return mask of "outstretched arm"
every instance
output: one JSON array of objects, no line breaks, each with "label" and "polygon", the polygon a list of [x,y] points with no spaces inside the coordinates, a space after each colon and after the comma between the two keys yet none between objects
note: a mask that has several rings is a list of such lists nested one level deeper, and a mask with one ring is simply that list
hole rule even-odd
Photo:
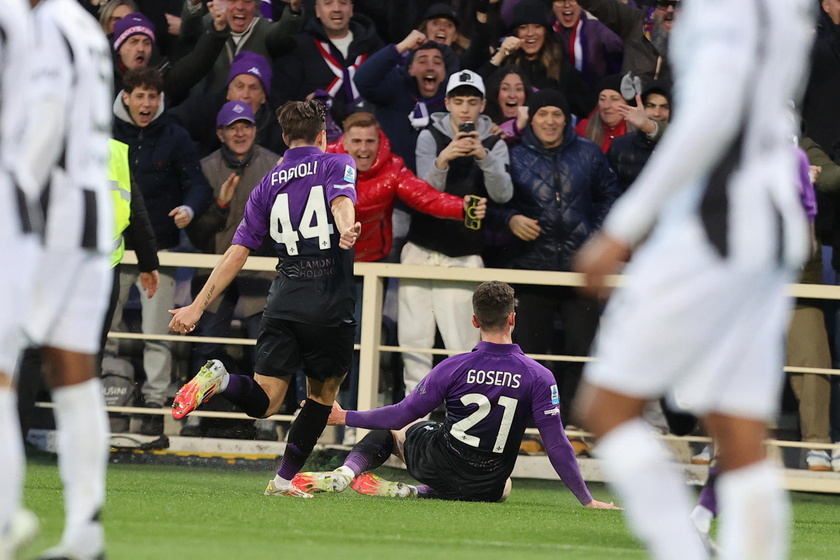
[{"label": "outstretched arm", "polygon": [[338,196],[331,201],[331,209],[341,236],[339,246],[343,249],[350,249],[354,244],[361,232],[361,224],[355,220],[355,208],[352,200],[346,196]]},{"label": "outstretched arm", "polygon": [[185,334],[194,330],[196,324],[209,304],[222,292],[227,288],[242,268],[250,253],[250,249],[241,245],[231,245],[214,268],[210,276],[202,289],[191,304],[185,307],[169,311],[173,316],[169,326],[170,330]]}]

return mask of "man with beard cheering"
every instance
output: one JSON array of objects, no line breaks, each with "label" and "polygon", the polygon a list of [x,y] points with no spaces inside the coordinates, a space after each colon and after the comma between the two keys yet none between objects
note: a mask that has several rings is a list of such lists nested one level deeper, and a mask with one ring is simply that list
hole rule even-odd
[{"label": "man with beard cheering", "polygon": [[653,8],[644,9],[631,6],[616,0],[577,0],[581,7],[590,13],[621,37],[624,42],[625,50],[622,73],[632,72],[642,78],[645,83],[653,79],[672,79],[667,53],[668,40],[676,14],[681,9],[681,0],[657,0]]}]

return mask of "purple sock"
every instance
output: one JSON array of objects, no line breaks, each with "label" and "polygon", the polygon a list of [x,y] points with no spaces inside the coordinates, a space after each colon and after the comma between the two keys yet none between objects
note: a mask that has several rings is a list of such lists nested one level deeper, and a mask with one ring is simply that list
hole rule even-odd
[{"label": "purple sock", "polygon": [[438,496],[437,492],[429,486],[424,484],[415,486],[418,492],[418,498],[431,499],[437,498]]},{"label": "purple sock", "polygon": [[707,509],[716,517],[718,513],[715,486],[719,473],[719,469],[715,467],[710,467],[707,482],[702,489],[698,499],[698,505],[699,505]]},{"label": "purple sock", "polygon": [[394,446],[394,438],[390,431],[386,430],[376,430],[370,432],[354,446],[350,453],[344,462],[344,466],[349,467],[357,476],[362,473],[376,468],[382,465],[388,458],[392,454]]},{"label": "purple sock", "polygon": [[248,415],[255,418],[263,418],[268,409],[270,400],[268,396],[259,384],[250,376],[230,374],[227,388],[220,393],[233,403],[239,406]]},{"label": "purple sock", "polygon": [[277,472],[278,476],[286,480],[290,480],[301,470],[326,426],[329,415],[333,407],[321,404],[311,399],[307,398],[303,407],[297,418],[293,422],[287,436],[287,445]]}]

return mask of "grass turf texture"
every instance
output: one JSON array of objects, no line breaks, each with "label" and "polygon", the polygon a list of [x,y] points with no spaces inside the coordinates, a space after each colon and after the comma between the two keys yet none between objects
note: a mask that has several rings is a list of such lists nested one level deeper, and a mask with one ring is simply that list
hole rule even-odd
[{"label": "grass turf texture", "polygon": [[[350,489],[341,494],[320,494],[310,500],[270,497],[261,495],[272,473],[264,473],[139,465],[111,465],[108,474],[108,496],[103,518],[106,526],[108,559],[117,560],[172,558],[204,560],[244,558],[288,558],[407,559],[450,558],[466,559],[557,558],[573,560],[614,558],[641,559],[646,557],[641,548],[629,534],[621,512],[589,510],[581,507],[560,481],[515,480],[511,497],[505,504],[456,503],[431,500],[406,500],[360,496]],[[836,559],[840,544],[840,497],[828,495],[794,494],[793,559],[800,560]],[[57,542],[64,522],[61,486],[55,461],[46,455],[29,459],[25,490],[25,504],[42,520],[41,535],[28,552],[29,556]],[[381,469],[376,472],[390,479],[409,481],[404,471]],[[597,500],[613,500],[603,485],[590,486]]]}]

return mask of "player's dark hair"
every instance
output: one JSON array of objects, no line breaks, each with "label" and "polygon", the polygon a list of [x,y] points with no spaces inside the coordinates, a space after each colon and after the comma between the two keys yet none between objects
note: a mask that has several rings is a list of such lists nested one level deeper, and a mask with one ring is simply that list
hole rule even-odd
[{"label": "player's dark hair", "polygon": [[129,94],[135,89],[139,87],[145,89],[154,89],[159,93],[163,91],[163,86],[164,82],[163,77],[160,71],[154,68],[148,67],[140,67],[128,71],[124,74],[123,81],[123,88],[125,92]]},{"label": "player's dark hair", "polygon": [[287,143],[300,140],[308,144],[314,144],[318,133],[326,129],[326,108],[320,101],[311,100],[309,101],[291,101],[285,104],[277,110],[278,120]]},{"label": "player's dark hair", "polygon": [[473,312],[478,322],[485,331],[499,330],[505,326],[508,316],[515,310],[515,296],[513,288],[506,283],[497,281],[488,281],[480,284],[476,289],[472,298]]}]

